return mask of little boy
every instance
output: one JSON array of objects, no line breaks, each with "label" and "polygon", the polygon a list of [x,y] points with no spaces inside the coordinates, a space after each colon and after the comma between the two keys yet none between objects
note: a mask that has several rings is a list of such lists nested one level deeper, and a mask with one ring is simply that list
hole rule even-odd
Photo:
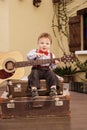
[{"label": "little boy", "polygon": [[[40,85],[40,79],[46,79],[46,83],[48,87],[47,89],[50,91],[50,96],[54,96],[57,95],[57,89],[59,89],[58,77],[56,75],[52,70],[53,67],[58,63],[60,62],[56,61],[55,62],[56,63],[45,63],[41,62],[44,64],[36,65],[32,65],[32,67],[30,75],[28,77],[28,83],[31,88],[32,96],[34,98],[36,98],[38,95],[38,88],[40,88],[39,83]],[[55,55],[54,54],[50,52],[50,47],[52,43],[52,39],[50,34],[46,33],[42,33],[38,38],[37,42],[38,46],[38,49],[34,49],[30,51],[27,55],[28,60],[42,60],[55,58]]]}]

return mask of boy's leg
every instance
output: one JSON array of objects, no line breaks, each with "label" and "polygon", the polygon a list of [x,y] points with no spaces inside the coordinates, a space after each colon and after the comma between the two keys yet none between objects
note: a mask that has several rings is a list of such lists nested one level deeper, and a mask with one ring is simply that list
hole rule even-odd
[{"label": "boy's leg", "polygon": [[59,85],[58,78],[54,72],[50,70],[47,72],[47,76],[48,75],[46,79],[46,80],[48,88],[49,91],[50,89],[50,96],[56,96],[57,94],[57,89],[59,89]]},{"label": "boy's leg", "polygon": [[28,84],[31,89],[32,86],[36,86],[37,88],[41,87],[38,85],[40,84],[39,77],[39,71],[37,69],[33,69],[28,77]]},{"label": "boy's leg", "polygon": [[39,81],[40,83],[39,78],[38,70],[34,69],[34,71],[33,69],[28,77],[28,85],[31,89],[32,97],[35,98],[39,95],[38,94],[37,88],[39,88]]}]

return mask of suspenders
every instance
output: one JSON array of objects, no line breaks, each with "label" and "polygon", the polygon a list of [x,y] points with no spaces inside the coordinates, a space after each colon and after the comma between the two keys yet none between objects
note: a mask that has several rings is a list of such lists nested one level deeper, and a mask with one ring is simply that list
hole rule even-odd
[{"label": "suspenders", "polygon": [[[53,55],[50,51],[50,59],[52,60],[53,59]],[[51,62],[49,66],[52,68],[53,68],[52,65],[52,64]],[[37,51],[39,49],[36,49],[36,53]],[[35,57],[35,59],[36,59],[36,58]]]}]

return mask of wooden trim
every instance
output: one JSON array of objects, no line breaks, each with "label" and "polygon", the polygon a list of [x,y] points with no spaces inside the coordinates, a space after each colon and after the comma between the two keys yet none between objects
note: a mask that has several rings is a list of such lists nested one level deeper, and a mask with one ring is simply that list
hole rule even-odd
[{"label": "wooden trim", "polygon": [[83,50],[83,43],[84,45],[83,40],[83,15],[81,15],[81,50]]},{"label": "wooden trim", "polygon": [[59,0],[52,0],[53,3],[57,3],[61,1]]},{"label": "wooden trim", "polygon": [[87,13],[87,8],[82,9],[77,11],[77,15],[82,15],[86,13]]}]

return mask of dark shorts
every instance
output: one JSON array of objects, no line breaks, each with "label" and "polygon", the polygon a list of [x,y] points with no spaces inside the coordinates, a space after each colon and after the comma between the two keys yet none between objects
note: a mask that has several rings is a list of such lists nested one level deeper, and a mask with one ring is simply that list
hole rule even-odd
[{"label": "dark shorts", "polygon": [[48,88],[49,90],[52,85],[56,85],[57,89],[59,89],[59,84],[58,77],[56,75],[51,69],[47,68],[37,68],[33,67],[29,76],[28,77],[28,81],[29,87],[36,86],[34,87],[40,88],[40,79],[45,79],[46,81],[47,90]]}]

